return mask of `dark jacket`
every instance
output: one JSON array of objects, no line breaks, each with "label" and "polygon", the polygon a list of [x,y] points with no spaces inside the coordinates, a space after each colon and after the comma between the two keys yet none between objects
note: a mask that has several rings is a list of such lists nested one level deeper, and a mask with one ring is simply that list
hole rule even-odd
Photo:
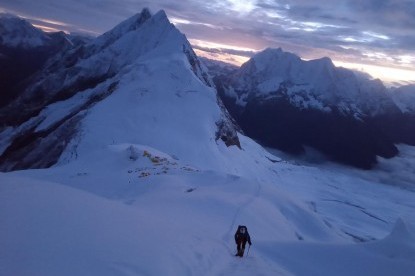
[{"label": "dark jacket", "polygon": [[[247,226],[243,226],[239,225],[237,230],[234,236],[236,244],[241,243],[245,244],[247,241],[249,245],[251,245],[251,241],[250,236],[246,227]],[[244,228],[244,233],[241,232],[241,228]]]}]

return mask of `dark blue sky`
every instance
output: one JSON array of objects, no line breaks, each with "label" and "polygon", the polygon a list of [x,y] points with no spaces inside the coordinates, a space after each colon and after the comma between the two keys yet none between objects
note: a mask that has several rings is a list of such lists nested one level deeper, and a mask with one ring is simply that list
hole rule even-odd
[{"label": "dark blue sky", "polygon": [[236,62],[243,60],[253,52],[268,47],[281,47],[287,51],[293,52],[306,59],[328,56],[340,65],[362,69],[378,77],[396,79],[415,79],[415,0],[267,0],[263,1],[253,0],[240,1],[236,0],[192,0],[156,0],[150,1],[128,0],[1,0],[0,11],[12,13],[26,17],[36,24],[69,31],[88,32],[95,35],[107,31],[123,20],[147,7],[154,12],[164,9],[173,23],[184,33],[199,52],[210,53],[211,57]]}]

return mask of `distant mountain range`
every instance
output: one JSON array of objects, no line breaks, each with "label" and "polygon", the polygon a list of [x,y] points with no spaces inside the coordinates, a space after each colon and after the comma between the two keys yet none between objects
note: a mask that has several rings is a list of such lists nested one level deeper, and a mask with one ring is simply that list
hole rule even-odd
[{"label": "distant mountain range", "polygon": [[[266,49],[253,57],[239,68],[221,73],[216,72],[214,79],[219,92],[227,108],[247,135],[255,139],[264,145],[280,149],[295,154],[302,154],[305,150],[304,146],[309,146],[317,149],[335,161],[367,169],[376,164],[376,156],[390,158],[399,153],[394,143],[404,143],[415,145],[415,129],[414,86],[408,86],[389,91],[380,81],[344,68],[335,67],[329,58],[306,61],[291,53],[285,52],[281,49]],[[218,66],[210,65],[212,71]]]},{"label": "distant mountain range", "polygon": [[[186,148],[186,140],[192,137],[199,141],[195,147],[208,147],[200,141],[222,141],[227,145],[240,147],[237,132],[242,131],[262,144],[296,154],[304,153],[305,146],[313,147],[327,155],[329,159],[369,170],[376,162],[376,156],[393,157],[398,153],[395,143],[415,144],[415,111],[414,86],[401,87],[389,92],[381,82],[343,68],[336,68],[329,58],[307,61],[280,49],[265,49],[239,68],[198,58],[186,38],[168,20],[163,10],[154,15],[145,9],[95,39],[86,39],[61,33],[44,33],[23,20],[9,15],[0,17],[0,170],[7,171],[19,169],[49,167],[79,153],[82,146],[88,151],[91,145],[105,144],[112,140],[145,140],[145,144],[168,148],[157,136],[169,136],[183,140],[183,147],[177,154]],[[116,102],[116,94],[130,93],[129,99],[137,105],[127,107],[125,101]],[[140,130],[130,128],[126,121],[140,118]],[[110,109],[96,111],[114,100]],[[117,117],[120,123],[104,125]],[[206,149],[207,156],[215,156],[212,152]],[[198,159],[196,153],[191,159]],[[110,118],[107,113],[116,116]]]}]

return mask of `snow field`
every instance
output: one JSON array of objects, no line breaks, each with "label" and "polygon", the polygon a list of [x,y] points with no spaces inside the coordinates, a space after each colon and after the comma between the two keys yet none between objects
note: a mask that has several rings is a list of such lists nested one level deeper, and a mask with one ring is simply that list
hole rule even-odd
[{"label": "snow field", "polygon": [[[415,242],[411,228],[401,222],[389,237],[382,240],[393,227],[393,213],[409,218],[414,209],[403,201],[407,192],[387,186],[388,197],[379,202],[369,199],[386,187],[379,184],[366,190],[361,182],[358,189],[349,183],[357,178],[336,175],[316,169],[282,163],[274,163],[271,168],[278,172],[278,181],[270,182],[193,167],[149,146],[122,144],[108,147],[99,155],[85,156],[70,164],[44,170],[30,170],[0,175],[0,226],[0,245],[5,249],[1,255],[0,266],[4,275],[256,275],[405,275],[414,270]],[[374,223],[374,217],[345,212],[348,208],[358,208],[344,204],[340,207],[326,206],[322,194],[330,194],[340,201],[342,196],[355,200],[365,208],[372,207],[376,217],[392,206],[400,210],[390,211],[391,218],[387,225]],[[247,225],[252,238],[253,245],[247,258],[240,259],[233,256],[235,249],[233,234],[239,224]],[[381,240],[357,244],[343,232],[346,224],[357,236],[361,226],[367,235]],[[342,190],[338,195],[332,194],[336,189],[329,185],[329,180]]]}]

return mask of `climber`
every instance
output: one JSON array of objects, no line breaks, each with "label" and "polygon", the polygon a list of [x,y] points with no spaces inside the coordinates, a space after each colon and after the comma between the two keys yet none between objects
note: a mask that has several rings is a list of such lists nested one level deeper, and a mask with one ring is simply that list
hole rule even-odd
[{"label": "climber", "polygon": [[239,225],[237,230],[234,236],[236,244],[237,244],[237,254],[236,252],[235,256],[243,257],[246,243],[248,242],[249,246],[251,246],[252,245],[249,233],[248,232],[247,227],[242,225]]}]

